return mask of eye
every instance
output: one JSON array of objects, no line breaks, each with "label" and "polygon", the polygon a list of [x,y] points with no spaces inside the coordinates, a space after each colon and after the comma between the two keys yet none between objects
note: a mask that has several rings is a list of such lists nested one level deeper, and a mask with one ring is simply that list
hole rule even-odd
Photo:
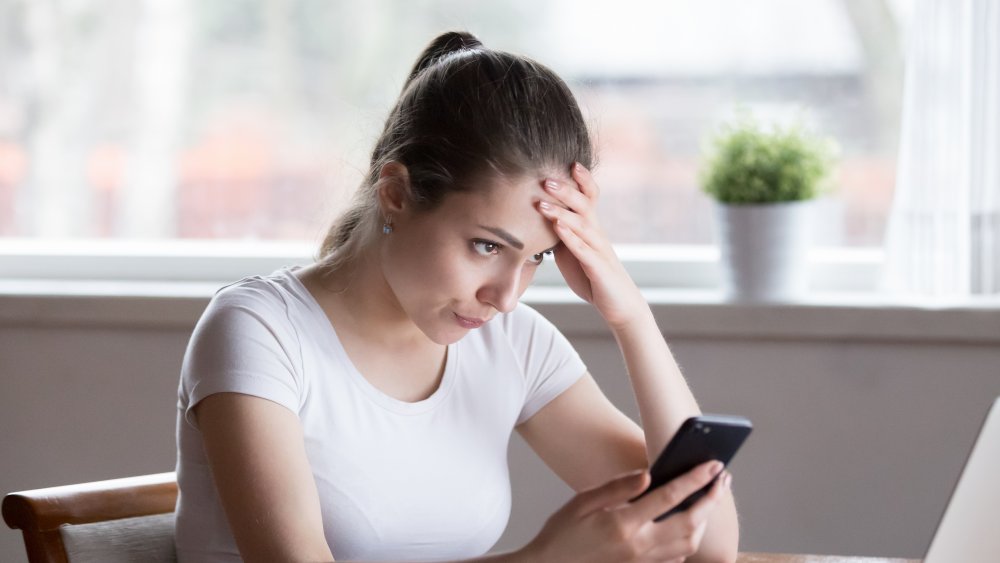
[{"label": "eye", "polygon": [[472,245],[475,252],[481,256],[485,256],[498,255],[501,247],[501,245],[490,241],[477,239],[472,241]]},{"label": "eye", "polygon": [[531,263],[537,265],[543,262],[546,255],[553,255],[553,250],[548,250],[541,253],[536,254],[528,261]]}]

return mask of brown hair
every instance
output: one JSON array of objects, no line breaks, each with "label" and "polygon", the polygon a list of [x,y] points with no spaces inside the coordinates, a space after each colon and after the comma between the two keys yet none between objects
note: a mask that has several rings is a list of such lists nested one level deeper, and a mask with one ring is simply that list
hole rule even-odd
[{"label": "brown hair", "polygon": [[411,202],[418,210],[430,211],[440,204],[448,193],[474,190],[484,175],[515,177],[547,169],[568,170],[574,161],[593,168],[593,153],[588,131],[577,103],[566,84],[548,68],[528,58],[485,48],[477,38],[466,32],[447,32],[434,39],[420,56],[386,122],[372,154],[369,170],[351,205],[330,228],[318,255],[326,268],[334,268],[354,256],[379,229],[380,217],[376,188],[383,165],[393,161],[403,164],[408,170]]}]

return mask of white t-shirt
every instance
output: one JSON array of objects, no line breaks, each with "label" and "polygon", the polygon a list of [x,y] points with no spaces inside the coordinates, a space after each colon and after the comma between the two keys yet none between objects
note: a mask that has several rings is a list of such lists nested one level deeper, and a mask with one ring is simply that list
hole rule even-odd
[{"label": "white t-shirt", "polygon": [[176,516],[176,543],[180,563],[241,560],[214,486],[200,434],[190,409],[205,397],[217,392],[237,392],[269,399],[295,412],[302,421],[306,450],[319,494],[326,539],[336,559],[384,560],[388,559],[423,560],[474,557],[487,552],[500,537],[508,522],[511,498],[506,449],[513,429],[578,380],[587,369],[564,336],[536,311],[522,304],[448,346],[444,373],[439,388],[426,400],[410,403],[394,399],[375,388],[354,368],[326,315],[300,281],[286,268],[267,276],[250,277],[222,289],[215,295],[195,328],[184,359],[180,380],[177,423],[179,495]]}]

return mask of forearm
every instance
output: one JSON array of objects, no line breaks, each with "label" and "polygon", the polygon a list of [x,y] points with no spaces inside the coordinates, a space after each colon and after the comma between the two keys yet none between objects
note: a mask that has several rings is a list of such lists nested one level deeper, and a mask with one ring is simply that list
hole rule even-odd
[{"label": "forearm", "polygon": [[527,563],[532,560],[523,549],[519,551],[485,555],[484,556],[468,559],[450,561],[447,563]]},{"label": "forearm", "polygon": [[[651,465],[685,419],[701,412],[695,399],[653,317],[648,305],[630,324],[612,330],[623,356],[636,398],[645,435],[648,460]],[[735,561],[739,536],[735,504],[731,492],[726,492],[711,517],[697,554],[688,560],[697,563],[718,563]]]},{"label": "forearm", "polygon": [[700,409],[655,321],[651,311],[646,305],[628,325],[611,329],[623,356],[639,409],[640,421],[645,434],[647,456],[650,464],[655,460],[666,444],[685,420],[700,413]]},{"label": "forearm", "polygon": [[[466,559],[441,561],[438,563],[534,563],[534,560],[528,554],[526,548],[518,551],[492,554]],[[347,561],[339,563],[362,563],[357,561]],[[405,563],[401,560],[396,563]]]},{"label": "forearm", "polygon": [[697,553],[685,561],[691,563],[735,563],[738,554],[739,534],[737,515],[734,500],[731,492],[726,492],[720,501],[717,507],[709,518],[705,534],[702,540]]}]

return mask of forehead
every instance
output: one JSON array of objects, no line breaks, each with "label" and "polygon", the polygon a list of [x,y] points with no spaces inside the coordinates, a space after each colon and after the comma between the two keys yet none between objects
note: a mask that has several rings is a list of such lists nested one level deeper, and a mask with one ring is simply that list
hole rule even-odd
[{"label": "forehead", "polygon": [[468,213],[483,212],[496,216],[502,213],[523,213],[528,209],[536,211],[538,201],[546,201],[558,205],[560,204],[542,188],[543,181],[549,178],[554,178],[564,183],[569,181],[568,176],[564,177],[550,173],[538,172],[537,174],[512,177],[488,177],[477,183],[474,190],[454,194],[451,202],[455,208],[464,208]]},{"label": "forehead", "polygon": [[561,205],[542,188],[542,182],[548,178],[556,178],[565,183],[569,179],[550,174],[544,175],[540,174],[536,176],[523,176],[515,178],[494,178],[486,180],[472,191],[455,193],[445,199],[441,210],[463,225],[498,227],[507,231],[531,247],[542,245],[551,246],[556,238],[549,222],[537,211],[538,201],[546,201],[557,205]]}]

